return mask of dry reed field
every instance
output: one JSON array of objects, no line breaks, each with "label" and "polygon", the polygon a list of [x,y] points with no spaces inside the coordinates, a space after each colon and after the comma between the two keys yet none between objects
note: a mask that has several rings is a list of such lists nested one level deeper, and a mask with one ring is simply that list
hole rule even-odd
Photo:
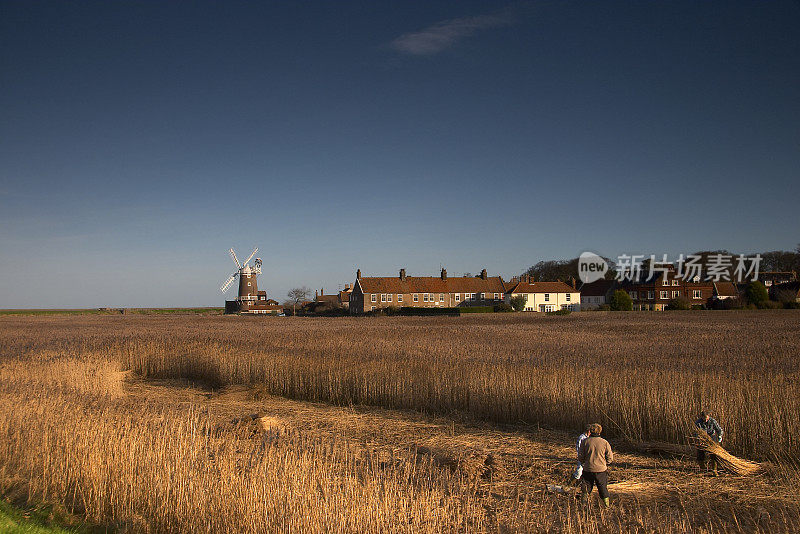
[{"label": "dry reed field", "polygon": [[[561,318],[515,314],[451,318],[257,318],[210,316],[0,317],[0,490],[9,499],[54,503],[88,522],[112,531],[147,532],[578,532],[795,531],[800,529],[797,464],[800,430],[800,312],[582,313]],[[545,484],[560,484],[574,463],[573,439],[586,421],[601,421],[620,458],[612,470],[614,507],[608,511],[583,506],[571,496],[545,493]],[[685,440],[695,413],[702,408],[711,408],[726,430],[725,448],[765,467],[756,477],[707,477],[695,467]],[[650,450],[673,451],[663,458],[642,452]]]}]

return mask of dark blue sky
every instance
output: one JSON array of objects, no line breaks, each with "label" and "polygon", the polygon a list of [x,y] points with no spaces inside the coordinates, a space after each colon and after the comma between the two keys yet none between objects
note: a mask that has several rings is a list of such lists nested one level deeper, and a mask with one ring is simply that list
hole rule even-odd
[{"label": "dark blue sky", "polygon": [[676,254],[715,247],[745,252],[793,248],[800,239],[800,5],[796,2],[537,2],[505,4],[474,2],[46,2],[0,1],[0,308],[27,307],[219,305],[223,299],[217,288],[234,269],[226,251],[231,245],[244,256],[257,244],[265,266],[259,285],[281,301],[289,288],[304,285],[331,291],[352,280],[357,266],[366,274],[436,274],[441,263],[453,274],[481,270],[510,277],[542,259],[574,257],[586,249],[614,257],[619,253]]}]

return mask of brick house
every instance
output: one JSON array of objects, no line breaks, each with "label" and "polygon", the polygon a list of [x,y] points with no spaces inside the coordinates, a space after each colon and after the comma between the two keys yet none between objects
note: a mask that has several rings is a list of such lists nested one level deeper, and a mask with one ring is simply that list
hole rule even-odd
[{"label": "brick house", "polygon": [[694,306],[707,306],[714,294],[713,283],[702,281],[697,278],[693,281],[685,281],[677,277],[674,265],[662,265],[650,276],[648,272],[643,272],[639,278],[633,281],[629,280],[622,283],[619,287],[629,293],[633,303],[633,310],[663,311],[672,299],[679,298],[685,298]]},{"label": "brick house", "polygon": [[503,303],[505,286],[501,276],[489,277],[485,268],[477,277],[448,277],[446,269],[442,269],[439,277],[414,277],[406,275],[405,269],[401,269],[397,277],[362,277],[359,268],[350,296],[350,313],[358,314],[388,307],[458,307],[485,306]]},{"label": "brick house", "polygon": [[342,307],[346,309],[349,308],[351,290],[349,284],[345,284],[345,289],[333,294],[324,295],[324,289],[320,289],[317,293],[315,290],[315,303],[331,308]]},{"label": "brick house", "polygon": [[525,298],[525,306],[524,311],[539,312],[548,312],[566,309],[573,311],[579,311],[581,307],[581,293],[574,287],[561,281],[549,282],[536,282],[523,281],[515,283],[505,291],[505,302],[510,304],[511,299],[518,296]]},{"label": "brick house", "polygon": [[766,271],[759,273],[758,280],[761,281],[768,290],[773,286],[784,284],[795,281],[797,281],[797,274],[793,271]]},{"label": "brick house", "polygon": [[727,281],[720,281],[718,282],[713,282],[713,298],[717,301],[722,301],[730,299],[735,299],[740,297],[739,290],[734,283]]}]

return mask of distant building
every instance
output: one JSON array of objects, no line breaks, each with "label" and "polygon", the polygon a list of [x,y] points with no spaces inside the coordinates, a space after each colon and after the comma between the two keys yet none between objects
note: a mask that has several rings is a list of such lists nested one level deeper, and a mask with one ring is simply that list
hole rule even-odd
[{"label": "distant building", "polygon": [[324,294],[324,289],[320,289],[319,292],[315,292],[315,303],[330,308],[342,307],[346,309],[349,308],[350,300],[350,294],[352,293],[352,289],[349,284],[345,284],[345,289],[336,293],[328,295]]},{"label": "distant building", "polygon": [[609,300],[611,295],[617,286],[617,280],[610,280],[602,279],[594,282],[581,284],[580,288],[581,310],[587,310],[596,309],[601,306],[609,304]]},{"label": "distant building", "polygon": [[625,281],[620,284],[620,288],[628,292],[633,302],[633,309],[644,311],[660,311],[665,310],[671,299],[684,298],[690,302],[692,306],[706,306],[713,297],[714,290],[712,282],[703,282],[697,277],[692,281],[685,281],[677,276],[674,265],[669,264],[657,266],[652,275],[648,272],[642,272],[638,279]]},{"label": "distant building", "polygon": [[561,281],[551,282],[539,282],[519,281],[505,291],[505,302],[510,303],[511,299],[521,295],[525,300],[525,311],[538,312],[548,312],[566,309],[578,312],[581,308],[581,293],[574,287]]},{"label": "distant building", "polygon": [[504,298],[505,286],[501,276],[489,277],[485,268],[477,277],[448,277],[446,269],[442,269],[439,277],[417,277],[407,276],[405,269],[401,269],[397,277],[362,277],[359,268],[350,296],[350,313],[358,314],[388,307],[463,307],[492,305],[502,303]]},{"label": "distant building", "polygon": [[[233,313],[248,314],[277,314],[283,312],[283,308],[274,299],[268,299],[266,291],[258,291],[257,288],[255,294],[245,289],[243,294],[236,300],[225,302],[225,314]],[[252,281],[248,282],[245,278],[245,282],[255,284],[255,277],[252,277]]]},{"label": "distant building", "polygon": [[758,280],[762,282],[767,289],[774,285],[785,284],[790,282],[797,281],[797,273],[793,271],[787,271],[783,272],[779,271],[767,271],[759,273]]},{"label": "distant building", "polygon": [[713,299],[719,301],[737,298],[740,296],[739,290],[735,284],[731,282],[719,281],[721,282],[713,282]]}]

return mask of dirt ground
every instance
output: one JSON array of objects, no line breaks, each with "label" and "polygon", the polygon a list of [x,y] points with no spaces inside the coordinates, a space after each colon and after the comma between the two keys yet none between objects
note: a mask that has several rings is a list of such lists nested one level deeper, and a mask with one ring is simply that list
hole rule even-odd
[{"label": "dirt ground", "polygon": [[[549,500],[575,499],[576,489],[568,484],[567,478],[575,466],[574,442],[579,429],[574,434],[526,425],[498,426],[471,420],[457,413],[444,417],[409,411],[360,406],[342,407],[287,399],[266,394],[256,388],[241,386],[212,391],[194,387],[184,382],[165,380],[139,380],[131,377],[125,382],[129,402],[152,404],[179,410],[195,405],[203,406],[219,425],[251,429],[254,439],[277,439],[290,432],[342,440],[388,461],[400,454],[417,454],[453,470],[460,470],[474,479],[486,509],[498,518],[512,514],[520,501],[545,503]],[[749,524],[769,523],[790,507],[797,507],[796,477],[789,477],[774,465],[766,464],[758,476],[740,477],[723,473],[716,477],[701,471],[694,461],[694,451],[687,446],[672,444],[642,446],[613,442],[615,461],[609,471],[611,500],[618,507],[657,507],[664,513],[694,510],[703,514],[718,514],[722,523],[737,522],[736,515],[747,516]]]}]

